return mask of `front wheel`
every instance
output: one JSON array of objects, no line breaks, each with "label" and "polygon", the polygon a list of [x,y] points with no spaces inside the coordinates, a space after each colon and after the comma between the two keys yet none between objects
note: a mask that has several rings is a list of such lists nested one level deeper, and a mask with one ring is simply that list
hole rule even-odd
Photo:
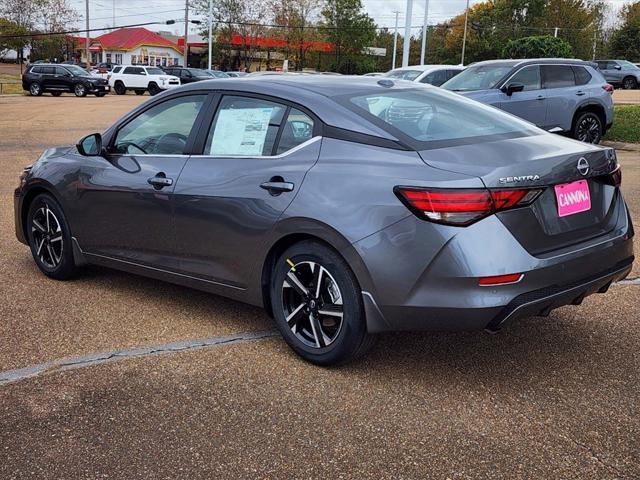
[{"label": "front wheel", "polygon": [[41,86],[39,83],[35,82],[29,86],[29,89],[30,95],[34,96],[38,96],[42,95],[43,91]]},{"label": "front wheel", "polygon": [[74,92],[77,97],[85,97],[87,94],[86,87],[81,83],[77,83],[74,88]]},{"label": "front wheel", "polygon": [[599,143],[602,137],[603,128],[601,119],[598,115],[592,112],[586,112],[579,115],[576,119],[573,131],[573,138],[586,143],[597,144]]},{"label": "front wheel", "polygon": [[372,346],[375,337],[367,332],[361,291],[353,273],[345,261],[332,249],[317,241],[303,241],[287,249],[277,261],[271,280],[271,303],[277,325],[285,340],[296,353],[309,362],[324,366],[342,364],[363,354]]},{"label": "front wheel", "polygon": [[68,279],[76,273],[77,269],[73,257],[71,235],[69,227],[61,207],[53,197],[47,194],[40,194],[30,204],[27,216],[26,232],[33,258],[39,269],[49,277],[60,280]]},{"label": "front wheel", "polygon": [[148,90],[150,95],[153,96],[157,94],[161,91],[157,84],[152,82],[148,86]]}]

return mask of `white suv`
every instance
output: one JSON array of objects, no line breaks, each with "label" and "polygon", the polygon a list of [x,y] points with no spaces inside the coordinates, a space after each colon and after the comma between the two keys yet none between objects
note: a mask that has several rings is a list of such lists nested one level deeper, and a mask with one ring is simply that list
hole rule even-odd
[{"label": "white suv", "polygon": [[138,95],[143,95],[145,91],[149,91],[150,95],[155,95],[161,91],[180,86],[180,78],[167,74],[157,67],[143,66],[122,66],[124,67],[115,67],[108,78],[109,84],[118,95],[124,95],[127,90],[133,90]]}]

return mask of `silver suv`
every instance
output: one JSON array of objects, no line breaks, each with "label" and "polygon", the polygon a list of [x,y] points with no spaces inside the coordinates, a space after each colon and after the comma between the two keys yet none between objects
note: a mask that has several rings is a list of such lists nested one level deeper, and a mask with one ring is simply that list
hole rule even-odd
[{"label": "silver suv", "polygon": [[579,140],[590,143],[599,143],[603,135],[613,122],[613,102],[612,97],[613,87],[607,83],[599,71],[590,63],[579,60],[563,59],[531,59],[527,60],[500,60],[480,62],[470,65],[465,71],[443,84],[442,88],[454,91],[473,99],[496,107],[518,116],[550,132],[565,133]]},{"label": "silver suv", "polygon": [[598,67],[607,82],[625,89],[636,89],[640,84],[640,68],[631,62],[623,60],[597,60]]}]

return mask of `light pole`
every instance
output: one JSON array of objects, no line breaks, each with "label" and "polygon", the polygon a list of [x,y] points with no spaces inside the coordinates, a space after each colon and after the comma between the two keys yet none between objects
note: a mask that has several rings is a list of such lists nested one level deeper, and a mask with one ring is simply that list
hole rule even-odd
[{"label": "light pole", "polygon": [[403,51],[402,66],[407,67],[409,63],[410,42],[411,38],[411,32],[412,10],[413,0],[407,0],[406,14],[405,19],[405,33],[403,45]]},{"label": "light pole", "polygon": [[209,0],[208,21],[208,69],[211,70],[212,68],[212,0]]},{"label": "light pole", "polygon": [[86,0],[86,29],[85,50],[85,54],[87,61],[87,69],[89,69],[91,64],[90,53],[90,41],[89,37],[90,33],[89,18],[89,0]]},{"label": "light pole", "polygon": [[461,65],[464,65],[464,61],[466,44],[467,26],[468,20],[469,4],[469,0],[467,0],[466,4],[465,15],[464,30],[463,37],[463,41],[461,57]]},{"label": "light pole", "polygon": [[398,23],[399,11],[395,11],[395,22],[394,43],[393,48],[392,65],[392,69],[395,69],[396,65],[397,44],[398,30]]},{"label": "light pole", "polygon": [[189,17],[188,19],[189,11],[189,0],[185,0],[185,20],[184,43],[184,67],[187,68],[188,66],[188,35]]},{"label": "light pole", "polygon": [[422,35],[421,54],[421,59],[420,61],[421,65],[425,65],[426,44],[427,40],[428,11],[429,5],[429,0],[425,0],[425,7],[423,27]]}]

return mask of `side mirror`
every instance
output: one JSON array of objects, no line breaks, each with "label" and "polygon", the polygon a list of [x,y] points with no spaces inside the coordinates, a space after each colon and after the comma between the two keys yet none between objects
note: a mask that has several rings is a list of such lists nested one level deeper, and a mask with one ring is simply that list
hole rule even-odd
[{"label": "side mirror", "polygon": [[84,156],[101,156],[103,151],[102,148],[102,138],[100,133],[94,133],[84,137],[78,142],[76,146],[80,154]]},{"label": "side mirror", "polygon": [[524,85],[519,83],[510,83],[510,84],[501,88],[501,91],[507,95],[507,96],[511,96],[514,93],[523,91],[524,87]]},{"label": "side mirror", "polygon": [[613,67],[617,70],[621,70],[622,67],[620,65],[616,65]]}]

